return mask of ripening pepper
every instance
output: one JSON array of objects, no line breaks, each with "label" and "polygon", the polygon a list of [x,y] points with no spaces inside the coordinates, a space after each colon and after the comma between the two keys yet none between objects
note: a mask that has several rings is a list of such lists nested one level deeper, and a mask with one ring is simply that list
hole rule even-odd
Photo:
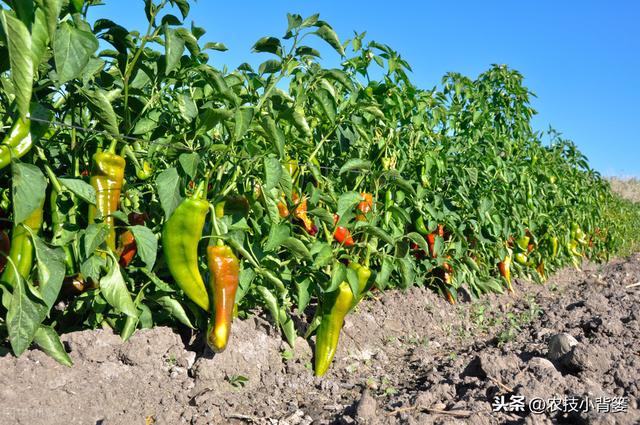
[{"label": "ripening pepper", "polygon": [[90,180],[91,186],[96,190],[96,205],[90,205],[88,219],[88,223],[94,223],[98,211],[102,217],[103,222],[109,225],[110,230],[106,241],[109,248],[114,252],[116,248],[116,237],[113,213],[118,210],[120,200],[120,196],[124,178],[124,172],[126,163],[123,157],[115,153],[115,145],[114,143],[108,152],[98,152],[93,155],[93,166]]},{"label": "ripening pepper", "polygon": [[4,139],[0,145],[0,170],[4,168],[10,164],[12,158],[18,159],[25,155],[32,147],[31,124],[31,120],[28,118],[18,118],[14,123],[9,133],[5,135]]},{"label": "ripening pepper", "polygon": [[511,275],[510,271],[511,263],[511,256],[507,255],[498,265],[501,276],[505,279],[507,283],[507,287],[509,292],[513,292],[513,288],[511,284]]},{"label": "ripening pepper", "polygon": [[357,206],[357,209],[360,213],[356,215],[356,220],[361,221],[366,221],[366,215],[372,210],[373,206],[373,201],[372,194],[364,192],[362,192],[361,195],[363,199]]},{"label": "ripening pepper", "polygon": [[9,257],[16,267],[7,266],[1,275],[0,280],[8,283],[11,287],[15,286],[17,279],[15,272],[16,268],[23,280],[28,278],[32,268],[34,249],[34,245],[31,236],[25,226],[30,228],[33,232],[37,234],[41,227],[43,222],[43,214],[44,198],[41,204],[21,223],[14,224],[9,253]]},{"label": "ripening pepper", "polygon": [[282,200],[278,202],[277,207],[281,218],[287,218],[289,215],[289,211],[286,202],[283,200]]},{"label": "ripening pepper", "polygon": [[[302,221],[305,229],[307,233],[313,236],[319,231],[317,227],[312,220],[308,217],[307,212],[308,207],[306,198],[303,198],[297,205],[293,213],[294,217]],[[294,192],[294,203],[296,203],[297,196]]]},{"label": "ripening pepper", "polygon": [[316,336],[315,359],[315,372],[316,376],[323,376],[326,372],[335,354],[339,340],[340,332],[347,314],[357,305],[364,295],[371,288],[367,285],[371,275],[371,270],[367,267],[355,262],[351,262],[348,267],[356,272],[358,277],[358,292],[354,294],[348,282],[342,282],[336,291],[326,295],[326,299],[321,306],[322,310],[321,321]]},{"label": "ripening pepper", "polygon": [[212,320],[210,321],[207,340],[208,345],[216,352],[220,352],[225,349],[229,338],[235,302],[235,297],[239,282],[239,260],[228,245],[209,245],[207,249],[207,254],[208,266],[210,273],[209,285],[212,296],[213,304]]},{"label": "ripening pepper", "polygon": [[515,256],[515,261],[519,264],[523,265],[527,265],[527,255],[523,253],[516,253]]},{"label": "ripening pepper", "polygon": [[[120,266],[126,267],[131,263],[137,252],[137,245],[133,233],[130,229],[128,229],[119,236],[119,248],[118,253]],[[148,217],[147,213],[135,213],[133,212],[128,215],[130,225],[143,225]]]},{"label": "ripening pepper", "polygon": [[209,208],[209,204],[204,198],[204,184],[201,183],[192,197],[183,200],[174,211],[169,219],[163,226],[162,237],[163,250],[169,270],[175,281],[188,297],[205,311],[209,311],[209,299],[206,288],[198,267],[198,247]]},{"label": "ripening pepper", "polygon": [[[346,227],[342,226],[336,226],[334,233],[334,238],[338,243],[342,244],[347,247],[352,247],[355,243],[352,236],[350,231]],[[334,214],[334,226],[339,220],[339,216],[336,214]]]}]

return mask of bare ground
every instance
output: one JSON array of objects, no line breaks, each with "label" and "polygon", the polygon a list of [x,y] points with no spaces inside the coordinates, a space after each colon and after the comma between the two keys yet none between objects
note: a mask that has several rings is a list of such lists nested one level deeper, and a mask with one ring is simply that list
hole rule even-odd
[{"label": "bare ground", "polygon": [[[189,336],[164,327],[139,331],[126,343],[106,330],[75,332],[62,337],[75,364],[72,369],[60,365],[36,349],[17,359],[10,354],[0,358],[0,424],[205,424],[214,423],[297,424],[350,423],[369,424],[536,424],[555,423],[578,424],[640,424],[638,401],[640,394],[640,286],[632,286],[640,281],[640,254],[602,266],[585,264],[584,270],[564,269],[543,286],[518,281],[516,295],[492,296],[451,306],[429,290],[414,288],[406,292],[392,291],[362,302],[355,313],[347,318],[334,364],[323,380],[312,376],[312,345],[300,337],[292,352],[266,319],[259,316],[235,323],[228,351],[214,356],[202,349],[198,341],[189,345]],[[537,397],[550,402],[553,398],[570,403],[542,414],[531,413],[528,403]],[[507,402],[525,398],[525,411],[494,412],[491,405],[502,397]],[[628,402],[626,412],[597,412],[606,408],[624,410],[624,396]]]}]

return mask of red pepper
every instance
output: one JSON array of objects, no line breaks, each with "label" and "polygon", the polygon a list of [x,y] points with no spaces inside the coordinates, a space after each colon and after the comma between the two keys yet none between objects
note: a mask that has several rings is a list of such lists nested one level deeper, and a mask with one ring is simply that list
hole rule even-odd
[{"label": "red pepper", "polygon": [[[121,266],[126,267],[131,263],[137,252],[137,245],[135,239],[131,230],[127,230],[120,235],[119,240],[120,249],[119,262]],[[148,213],[136,213],[134,212],[129,214],[129,221],[131,225],[144,225],[144,224],[148,218]]]},{"label": "red pepper", "polygon": [[[337,242],[344,245],[344,246],[349,247],[353,246],[355,243],[352,237],[351,233],[346,227],[342,226],[337,226],[334,232],[334,237]],[[339,220],[339,216],[336,214],[334,214],[334,226]]]},{"label": "red pepper", "polygon": [[366,216],[364,215],[371,211],[373,207],[373,199],[371,193],[362,192],[361,195],[364,199],[357,205],[357,210],[363,214],[357,214],[356,220],[361,221],[366,221]]}]

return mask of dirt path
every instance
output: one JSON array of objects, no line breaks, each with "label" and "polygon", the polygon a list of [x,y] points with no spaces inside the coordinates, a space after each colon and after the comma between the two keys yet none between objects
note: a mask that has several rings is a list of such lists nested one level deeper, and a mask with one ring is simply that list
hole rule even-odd
[{"label": "dirt path", "polygon": [[[491,296],[473,303],[463,302],[453,308],[430,291],[414,288],[405,293],[391,292],[362,303],[347,320],[335,362],[324,379],[314,378],[311,370],[312,348],[300,337],[294,352],[289,351],[268,321],[260,317],[234,323],[233,337],[226,352],[213,357],[185,344],[181,336],[167,328],[139,331],[125,344],[108,331],[84,331],[63,336],[75,364],[72,370],[59,365],[36,349],[17,359],[10,355],[0,358],[0,424],[191,424],[230,423],[281,424],[339,423],[344,424],[483,424],[504,423],[631,424],[640,422],[640,301],[640,273],[640,254],[602,266],[586,265],[582,272],[570,269],[558,273],[544,287],[519,281],[517,295]],[[528,404],[537,397],[556,411],[532,415]],[[493,404],[498,401],[515,411],[492,412]],[[607,413],[601,410],[623,410],[627,412]],[[522,399],[525,409],[518,411]]]}]

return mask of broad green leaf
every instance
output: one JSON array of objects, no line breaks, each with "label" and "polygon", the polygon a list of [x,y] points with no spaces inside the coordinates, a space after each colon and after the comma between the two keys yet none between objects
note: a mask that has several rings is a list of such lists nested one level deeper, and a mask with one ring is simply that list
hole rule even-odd
[{"label": "broad green leaf", "polygon": [[283,246],[289,250],[297,257],[304,259],[310,259],[311,257],[310,253],[308,249],[304,243],[299,239],[292,237],[288,237],[282,242],[282,246]]},{"label": "broad green leaf", "polygon": [[68,189],[74,194],[84,201],[95,206],[96,202],[96,192],[94,188],[89,184],[80,179],[64,178],[58,178],[58,180],[62,185]]},{"label": "broad green leaf", "polygon": [[342,56],[346,55],[345,54],[344,50],[335,31],[328,25],[323,25],[317,29],[314,33],[328,43],[332,47]]},{"label": "broad green leaf", "polygon": [[14,223],[22,223],[35,211],[42,208],[45,199],[47,184],[46,178],[40,169],[34,165],[14,161],[11,166],[12,174],[13,207],[14,213]]},{"label": "broad green leaf", "polygon": [[304,312],[309,303],[311,299],[311,294],[309,289],[311,285],[311,279],[306,278],[301,281],[295,281],[297,294],[297,304],[298,312]]},{"label": "broad green leaf", "polygon": [[63,248],[51,248],[44,243],[39,237],[32,233],[36,258],[38,279],[39,283],[38,288],[48,310],[52,308],[56,301],[66,273],[65,260],[65,254]]},{"label": "broad green leaf", "polygon": [[152,270],[155,263],[158,249],[158,242],[156,237],[152,230],[144,226],[137,225],[129,227],[136,241],[137,253],[145,264],[148,270]]},{"label": "broad green leaf", "polygon": [[263,37],[256,42],[252,48],[253,52],[266,52],[275,54],[282,57],[282,47],[279,39],[274,37]]},{"label": "broad green leaf", "polygon": [[286,225],[283,224],[279,225],[275,225],[271,226],[267,241],[264,246],[264,251],[272,251],[278,249],[282,244],[290,235],[290,228]]},{"label": "broad green leaf", "polygon": [[305,19],[304,20],[300,25],[301,28],[306,28],[314,26],[318,21],[319,17],[318,13],[312,15]]},{"label": "broad green leaf", "polygon": [[11,80],[13,83],[19,113],[22,118],[27,117],[29,112],[33,86],[34,68],[32,57],[28,52],[32,52],[32,43],[29,31],[26,25],[6,11],[2,9],[0,16],[7,41],[7,46],[9,54],[9,61],[11,69]]},{"label": "broad green leaf", "polygon": [[358,204],[362,200],[362,196],[358,193],[354,192],[347,192],[342,194],[338,200],[337,209],[337,214],[342,218],[346,212],[352,210],[354,206]]},{"label": "broad green leaf", "polygon": [[283,133],[277,126],[275,121],[270,117],[266,117],[261,122],[262,126],[266,133],[268,137],[269,141],[271,141],[279,154],[280,158],[283,158],[284,156],[285,137]]},{"label": "broad green leaf", "polygon": [[371,169],[371,161],[359,159],[355,158],[356,159],[351,159],[346,162],[341,168],[339,172],[341,175],[347,172],[358,171],[358,172],[367,171]]},{"label": "broad green leaf", "polygon": [[84,242],[85,254],[89,256],[94,253],[97,248],[105,241],[110,232],[110,228],[108,224],[104,223],[92,223],[87,227],[84,238]]},{"label": "broad green leaf", "polygon": [[206,50],[227,51],[228,49],[223,43],[217,42],[207,42],[203,47],[204,50]]},{"label": "broad green leaf", "polygon": [[249,128],[253,118],[254,112],[254,107],[242,107],[237,110],[235,114],[234,141],[240,141]]},{"label": "broad green leaf", "polygon": [[100,279],[100,292],[111,306],[131,317],[138,317],[138,313],[133,301],[122,276],[119,265],[115,257],[109,253],[110,260],[108,260],[108,271],[107,275]]},{"label": "broad green leaf", "polygon": [[96,255],[92,255],[80,265],[80,272],[86,279],[90,279],[94,281],[98,281],[100,277],[101,270],[106,266],[106,260],[100,256]]},{"label": "broad green leaf", "polygon": [[334,291],[338,288],[341,283],[347,279],[347,270],[345,266],[341,263],[337,261],[335,261],[332,268],[331,282],[329,287],[324,290],[325,293],[329,293]]},{"label": "broad green leaf", "polygon": [[11,5],[17,16],[24,24],[30,30],[33,21],[34,15],[34,4],[33,0],[7,0],[10,5]]},{"label": "broad green leaf", "polygon": [[277,72],[281,69],[282,65],[282,62],[277,60],[267,60],[259,65],[259,69],[258,70],[260,74],[272,74]]},{"label": "broad green leaf", "polygon": [[89,102],[92,110],[93,110],[104,128],[109,133],[115,135],[119,135],[119,128],[116,114],[113,108],[112,103],[104,90],[97,89],[92,91],[84,90],[82,92]]},{"label": "broad green leaf", "polygon": [[172,167],[167,169],[160,173],[156,179],[157,190],[161,205],[164,211],[166,220],[168,220],[172,213],[182,200],[180,193],[180,179],[176,168]]},{"label": "broad green leaf", "polygon": [[190,9],[190,5],[188,0],[173,0],[173,1],[181,12],[183,19],[186,19],[189,13]]},{"label": "broad green leaf", "polygon": [[72,26],[69,21],[64,21],[60,25],[56,32],[53,46],[57,75],[57,83],[61,85],[79,76],[86,65],[99,47],[98,41],[92,33],[78,29]]},{"label": "broad green leaf", "polygon": [[178,107],[183,119],[189,123],[193,121],[198,115],[198,111],[197,106],[192,98],[187,94],[179,94],[178,97]]},{"label": "broad green leaf", "polygon": [[250,288],[252,283],[256,276],[256,273],[250,268],[245,268],[240,271],[239,278],[239,283],[238,288],[236,292],[235,303],[239,303],[245,296],[248,292]]},{"label": "broad green leaf", "polygon": [[291,118],[293,124],[300,133],[307,137],[311,135],[311,130],[306,119],[303,108],[295,108],[292,112]]},{"label": "broad green leaf", "polygon": [[[20,356],[29,346],[33,340],[35,333],[46,316],[48,310],[43,301],[35,296],[33,291],[27,287],[28,283],[21,278],[17,278],[11,299],[11,304],[6,315],[6,325],[12,350],[16,356]],[[7,263],[7,267],[12,266]]]},{"label": "broad green leaf", "polygon": [[272,157],[268,157],[264,159],[265,179],[265,183],[263,189],[268,191],[275,187],[279,183],[283,171],[281,163],[276,159]]},{"label": "broad green leaf", "polygon": [[406,289],[410,287],[414,284],[415,272],[413,266],[411,262],[408,258],[398,258],[397,261],[398,268],[400,272],[401,277],[400,286],[402,289]]},{"label": "broad green leaf", "polygon": [[314,96],[318,103],[321,107],[324,114],[330,122],[334,122],[336,117],[336,110],[335,101],[331,94],[327,90],[319,89],[314,92]]},{"label": "broad green leaf", "polygon": [[323,244],[321,249],[315,257],[313,265],[319,269],[331,263],[334,259],[333,251],[328,244]]},{"label": "broad green leaf", "polygon": [[377,274],[375,280],[375,284],[378,289],[383,290],[388,286],[390,276],[394,268],[394,263],[392,257],[385,256],[382,261],[381,269]]},{"label": "broad green leaf", "polygon": [[185,41],[177,34],[176,30],[172,29],[165,25],[164,29],[165,39],[165,51],[166,63],[165,74],[169,75],[179,64],[185,48]]},{"label": "broad green leaf", "polygon": [[84,0],[71,0],[70,3],[73,7],[75,12],[77,13],[81,13],[84,4]]},{"label": "broad green leaf", "polygon": [[31,35],[32,41],[31,51],[32,51],[33,70],[33,74],[36,75],[39,66],[45,55],[49,38],[45,13],[42,9],[38,8],[35,15],[35,22],[33,26]]},{"label": "broad green leaf", "polygon": [[46,16],[47,25],[49,37],[53,43],[55,37],[58,23],[58,19],[62,6],[63,0],[43,0],[44,8],[44,12]]},{"label": "broad green leaf", "polygon": [[384,241],[390,245],[394,245],[395,241],[393,237],[386,232],[380,228],[375,226],[369,225],[364,226],[360,227],[363,231],[372,235]]},{"label": "broad green leaf", "polygon": [[194,330],[194,326],[192,323],[183,307],[177,300],[170,296],[165,295],[153,300],[162,306],[162,308],[181,323],[190,328]]},{"label": "broad green leaf", "polygon": [[37,329],[33,340],[41,350],[61,364],[70,367],[74,364],[65,349],[64,346],[55,330],[49,326],[41,325]]},{"label": "broad green leaf", "polygon": [[196,153],[184,153],[179,156],[179,163],[183,169],[192,180],[195,180],[197,174],[198,166],[200,162],[200,156]]},{"label": "broad green leaf", "polygon": [[420,234],[416,232],[411,232],[406,235],[409,239],[410,239],[417,244],[420,249],[426,252],[429,252],[429,248],[427,243],[423,236]]}]

